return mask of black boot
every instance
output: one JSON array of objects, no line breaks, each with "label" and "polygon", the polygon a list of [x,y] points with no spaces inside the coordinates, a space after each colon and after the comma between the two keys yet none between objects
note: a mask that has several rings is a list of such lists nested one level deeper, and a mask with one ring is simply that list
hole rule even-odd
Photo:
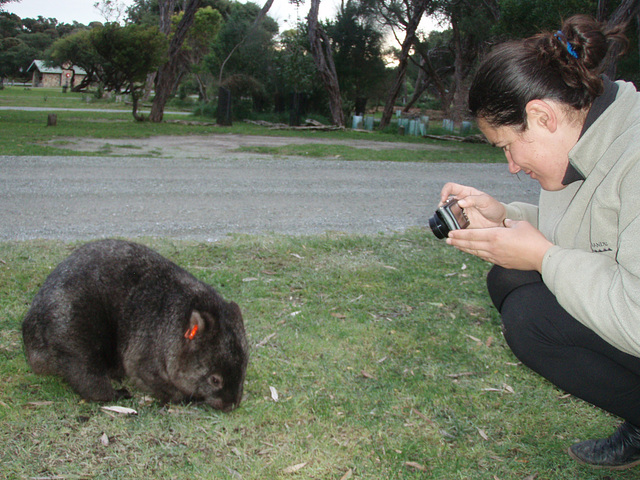
[{"label": "black boot", "polygon": [[625,421],[610,437],[602,439],[585,441],[572,445],[568,450],[569,455],[579,462],[585,464],[598,468],[607,468],[621,470],[640,464],[640,428],[633,425]]}]

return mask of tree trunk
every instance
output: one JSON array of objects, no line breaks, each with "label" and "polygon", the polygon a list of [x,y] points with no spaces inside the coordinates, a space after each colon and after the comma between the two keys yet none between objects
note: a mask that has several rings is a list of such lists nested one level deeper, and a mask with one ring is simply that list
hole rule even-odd
[{"label": "tree trunk", "polygon": [[345,125],[344,115],[342,107],[342,102],[336,69],[334,64],[330,41],[328,37],[318,24],[318,13],[320,0],[311,0],[311,7],[308,16],[309,37],[312,57],[324,86],[329,96],[330,108],[333,124],[342,127]]},{"label": "tree trunk", "polygon": [[144,115],[138,113],[139,100],[140,96],[140,92],[131,85],[130,90],[132,101],[132,115],[136,121],[144,121],[145,119]]},{"label": "tree trunk", "polygon": [[441,103],[441,107],[445,116],[448,116],[450,110],[451,94],[448,90],[441,75],[435,69],[430,59],[429,52],[421,42],[416,41],[414,45],[422,60],[419,66],[421,69],[431,81],[437,90]]},{"label": "tree trunk", "polygon": [[[153,122],[161,122],[163,118],[164,108],[173,90],[175,78],[179,74],[178,69],[180,65],[180,50],[185,39],[189,29],[192,25],[197,11],[200,5],[200,0],[189,0],[186,4],[182,19],[178,24],[169,45],[168,57],[168,61],[158,69],[156,81],[155,95],[149,119]],[[175,4],[175,0],[160,1],[160,4]],[[161,28],[163,27],[162,18],[161,16]],[[170,15],[169,17],[169,30],[170,28]]]},{"label": "tree trunk", "polygon": [[412,6],[410,2],[406,2],[410,5],[407,10],[408,20],[406,24],[405,37],[403,41],[399,55],[395,78],[386,100],[380,125],[381,129],[389,125],[391,119],[393,114],[393,109],[397,98],[404,84],[410,51],[415,41],[416,31],[430,1],[428,0],[417,0]]},{"label": "tree trunk", "polygon": [[209,99],[208,98],[207,90],[207,86],[205,82],[202,78],[200,74],[195,74],[194,76],[196,80],[198,88],[199,94],[199,99],[201,102],[208,103]]},{"label": "tree trunk", "polygon": [[454,82],[453,103],[452,120],[457,123],[462,121],[465,117],[465,113],[468,109],[467,107],[468,101],[468,86],[465,81],[466,76],[465,74],[464,55],[460,30],[456,18],[452,15],[451,21],[453,36],[453,40],[455,56],[454,63]]},{"label": "tree trunk", "polygon": [[152,90],[154,86],[157,73],[157,71],[148,74],[146,79],[145,84],[141,98],[142,101],[145,102],[149,100]]}]

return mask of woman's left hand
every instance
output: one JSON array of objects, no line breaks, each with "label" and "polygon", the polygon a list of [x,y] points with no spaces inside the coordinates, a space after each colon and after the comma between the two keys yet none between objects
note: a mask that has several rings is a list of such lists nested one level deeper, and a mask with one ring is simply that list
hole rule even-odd
[{"label": "woman's left hand", "polygon": [[477,256],[482,259],[508,269],[527,270],[534,270],[541,272],[544,255],[553,244],[538,230],[526,221],[515,221],[506,219],[504,223],[506,228],[500,227],[475,229],[455,230],[450,232],[446,242],[464,252]]}]

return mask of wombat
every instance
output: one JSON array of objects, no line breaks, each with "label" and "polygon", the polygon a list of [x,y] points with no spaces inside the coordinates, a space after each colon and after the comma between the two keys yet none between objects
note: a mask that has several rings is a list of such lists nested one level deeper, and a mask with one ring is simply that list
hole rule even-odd
[{"label": "wombat", "polygon": [[162,402],[203,402],[217,409],[228,411],[240,404],[248,359],[248,346],[241,312],[237,304],[225,301],[214,289],[156,252],[140,244],[117,240],[101,240],[80,246],[46,278],[24,319],[22,329],[27,360],[35,373],[61,375],[85,400],[105,402],[131,395],[124,389],[116,391],[110,382],[129,376],[136,385],[152,394]]}]

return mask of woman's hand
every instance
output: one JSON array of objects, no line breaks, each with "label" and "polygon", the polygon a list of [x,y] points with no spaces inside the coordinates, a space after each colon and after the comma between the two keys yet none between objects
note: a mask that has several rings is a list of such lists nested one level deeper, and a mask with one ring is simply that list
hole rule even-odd
[{"label": "woman's hand", "polygon": [[446,183],[441,192],[441,204],[445,202],[450,196],[455,196],[458,201],[459,206],[463,208],[470,222],[469,229],[485,228],[503,226],[503,222],[506,217],[506,209],[504,205],[489,195],[474,188],[452,183]]},{"label": "woman's hand", "polygon": [[464,252],[477,256],[482,259],[508,269],[527,270],[535,270],[541,273],[542,267],[542,261],[546,252],[553,244],[545,238],[543,234],[529,223],[524,221],[504,220],[504,226],[487,228],[456,230],[450,232],[446,242]]}]

